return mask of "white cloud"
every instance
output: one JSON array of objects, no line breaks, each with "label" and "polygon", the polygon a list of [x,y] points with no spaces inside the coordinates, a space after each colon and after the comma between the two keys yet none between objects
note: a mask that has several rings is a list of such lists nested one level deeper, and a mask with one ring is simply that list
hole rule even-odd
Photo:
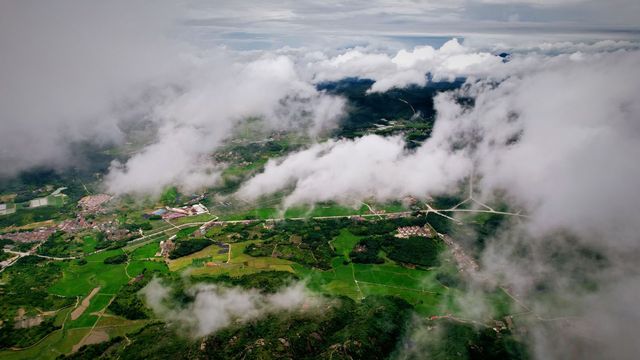
[{"label": "white cloud", "polygon": [[186,305],[173,304],[170,297],[171,289],[161,283],[160,279],[154,278],[141,292],[147,303],[159,317],[178,326],[189,335],[195,337],[202,337],[213,333],[234,323],[249,321],[271,313],[286,311],[302,310],[304,306],[311,310],[320,303],[320,298],[313,295],[307,291],[303,283],[297,283],[283,288],[272,294],[263,294],[254,289],[229,288],[210,284],[200,284],[189,287],[185,291],[195,299]]},{"label": "white cloud", "polygon": [[150,8],[146,2],[117,2],[99,6],[64,1],[51,7],[24,2],[9,2],[0,4],[0,43],[4,49],[0,69],[0,116],[3,122],[0,137],[0,175],[13,175],[21,170],[41,165],[60,167],[72,165],[69,143],[87,140],[105,144],[122,141],[124,134],[120,126],[123,120],[135,123],[150,121],[159,128],[158,139],[122,164],[114,163],[107,177],[106,188],[112,192],[157,193],[166,185],[177,184],[188,190],[215,183],[218,178],[216,166],[207,157],[238,121],[248,116],[262,117],[273,129],[305,129],[314,134],[331,127],[342,114],[343,100],[318,92],[311,84],[302,80],[290,57],[271,54],[239,54],[220,48],[197,50],[169,36],[176,32],[175,21],[183,9],[164,2],[155,3]]},{"label": "white cloud", "polygon": [[387,138],[371,135],[353,141],[349,140],[332,141],[314,145],[310,148],[287,157],[281,161],[270,160],[266,166],[265,171],[246,183],[239,191],[240,196],[249,199],[254,199],[263,194],[274,192],[295,184],[295,189],[285,200],[284,206],[300,203],[312,203],[320,201],[335,200],[350,204],[358,204],[358,201],[372,196],[380,200],[397,199],[407,195],[423,195],[444,192],[452,189],[470,171],[470,161],[458,153],[452,153],[433,144],[422,147],[416,154],[406,153],[403,141],[398,137]]},{"label": "white cloud", "polygon": [[451,81],[459,77],[479,76],[488,74],[503,63],[501,57],[485,52],[476,52],[472,49],[462,46],[457,39],[452,39],[438,49],[428,46],[417,46],[412,51],[401,50],[393,57],[383,53],[366,53],[357,49],[351,50],[329,59],[308,63],[308,70],[314,74],[314,82],[333,81],[348,77],[355,77],[371,79],[377,81],[371,86],[370,92],[384,92],[395,87],[405,87],[411,85],[424,86],[427,81],[426,74],[430,73],[434,81],[447,80]]},{"label": "white cloud", "polygon": [[124,98],[138,95],[143,85],[158,78],[180,64],[173,54],[179,51],[179,46],[165,37],[173,22],[173,18],[179,11],[166,2],[159,2],[149,9],[141,2],[116,1],[108,3],[81,3],[68,1],[40,4],[28,1],[2,1],[0,5],[0,46],[2,54],[0,65],[0,119],[2,126],[0,133],[0,175],[13,175],[18,171],[39,165],[67,165],[71,155],[67,143],[90,138],[102,143],[120,139],[123,135],[117,127],[118,117],[113,104]]},{"label": "white cloud", "polygon": [[344,103],[342,99],[319,92],[312,86],[299,78],[293,62],[288,57],[266,55],[257,59],[244,60],[220,50],[211,61],[207,56],[182,84],[183,90],[178,94],[172,95],[154,107],[154,118],[161,126],[157,141],[129,159],[125,164],[114,163],[105,180],[108,191],[115,193],[133,193],[158,194],[167,185],[177,185],[186,192],[215,184],[219,179],[219,169],[208,156],[231,131],[235,124],[249,117],[260,117],[273,129],[306,129],[313,134],[332,126],[342,114]]}]

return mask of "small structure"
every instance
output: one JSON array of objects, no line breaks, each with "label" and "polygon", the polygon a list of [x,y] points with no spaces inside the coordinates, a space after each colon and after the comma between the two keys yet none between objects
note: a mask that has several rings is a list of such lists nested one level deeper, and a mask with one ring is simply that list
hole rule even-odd
[{"label": "small structure", "polygon": [[194,211],[196,215],[204,214],[209,212],[207,208],[203,205],[201,203],[197,203],[197,204],[191,206],[192,211]]},{"label": "small structure", "polygon": [[417,203],[417,199],[412,196],[407,196],[403,198],[402,203],[407,207],[409,207],[414,205]]},{"label": "small structure", "polygon": [[167,212],[166,214],[162,215],[162,219],[169,220],[183,217],[187,216],[186,214],[175,212]]},{"label": "small structure", "polygon": [[202,204],[198,203],[198,204],[188,206],[184,206],[179,208],[171,207],[166,207],[166,213],[162,214],[163,219],[171,219],[186,216],[200,215],[201,214],[209,213],[209,210]]}]

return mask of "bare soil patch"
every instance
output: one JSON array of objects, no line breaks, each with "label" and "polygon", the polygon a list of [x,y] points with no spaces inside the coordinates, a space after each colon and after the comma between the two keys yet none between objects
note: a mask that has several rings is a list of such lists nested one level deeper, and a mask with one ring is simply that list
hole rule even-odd
[{"label": "bare soil patch", "polygon": [[92,298],[94,296],[99,292],[100,288],[101,287],[96,287],[90,292],[88,296],[83,299],[81,304],[76,309],[75,308],[71,314],[71,320],[75,320],[81,316],[89,305]]}]

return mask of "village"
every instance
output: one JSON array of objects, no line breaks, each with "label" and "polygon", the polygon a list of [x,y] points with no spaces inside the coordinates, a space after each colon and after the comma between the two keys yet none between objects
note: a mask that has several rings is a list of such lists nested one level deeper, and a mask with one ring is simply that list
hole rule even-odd
[{"label": "village", "polygon": [[431,229],[428,225],[421,226],[423,227],[417,226],[413,226],[401,227],[397,228],[396,232],[397,232],[394,236],[398,238],[422,237],[433,238],[433,233]]}]

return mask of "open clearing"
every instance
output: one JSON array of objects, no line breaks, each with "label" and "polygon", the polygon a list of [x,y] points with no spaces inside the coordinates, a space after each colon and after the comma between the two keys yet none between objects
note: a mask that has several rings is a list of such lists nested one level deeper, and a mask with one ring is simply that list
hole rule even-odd
[{"label": "open clearing", "polygon": [[71,320],[75,320],[79,318],[89,306],[92,298],[99,292],[100,288],[101,287],[96,287],[83,299],[81,303],[77,308],[72,311],[71,316]]},{"label": "open clearing", "polygon": [[104,342],[109,340],[109,335],[105,331],[101,330],[93,330],[85,337],[78,343],[72,347],[72,352],[76,352],[79,348],[85,345],[89,345]]}]

